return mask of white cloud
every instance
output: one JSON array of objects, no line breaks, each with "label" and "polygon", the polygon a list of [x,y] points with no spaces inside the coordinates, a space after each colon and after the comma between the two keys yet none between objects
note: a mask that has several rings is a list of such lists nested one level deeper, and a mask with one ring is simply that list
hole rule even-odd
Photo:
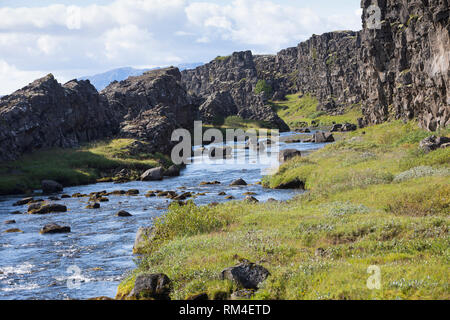
[{"label": "white cloud", "polygon": [[[360,28],[357,6],[344,15],[327,15],[302,5],[299,1],[249,0],[217,1],[203,0],[116,0],[106,5],[68,6],[59,4],[42,7],[35,6],[16,8],[0,7],[0,55],[4,69],[6,65],[18,77],[23,77],[22,83],[32,81],[37,69],[58,74],[68,74],[69,70],[105,70],[116,67],[127,66],[149,66],[175,64],[181,62],[208,61],[218,55],[228,54],[234,51],[250,49],[258,53],[273,53],[285,47],[295,45],[308,37],[313,33],[317,34],[338,29],[356,29]],[[4,94],[7,86],[3,83],[8,78],[2,78],[0,84],[0,94]]]},{"label": "white cloud", "polygon": [[0,94],[9,94],[20,88],[21,88],[29,84],[33,80],[43,76],[45,76],[45,72],[35,71],[24,71],[18,70],[15,66],[7,64],[4,60],[0,60],[0,79],[1,89]]}]

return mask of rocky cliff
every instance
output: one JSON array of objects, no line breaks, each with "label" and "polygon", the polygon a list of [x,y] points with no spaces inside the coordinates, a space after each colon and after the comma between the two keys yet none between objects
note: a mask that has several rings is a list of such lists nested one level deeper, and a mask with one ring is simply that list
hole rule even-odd
[{"label": "rocky cliff", "polygon": [[189,96],[181,85],[181,74],[177,68],[167,68],[159,70],[149,71],[140,76],[132,77],[120,82],[114,82],[101,92],[101,96],[108,102],[109,107],[119,119],[119,136],[141,140],[148,142],[149,149],[147,152],[152,153],[156,152],[169,153],[173,147],[170,141],[172,131],[178,128],[192,129],[194,122],[198,117],[196,101]]},{"label": "rocky cliff", "polygon": [[[246,119],[265,121],[278,128],[282,131],[286,131],[290,128],[280,119],[267,102],[268,98],[264,93],[255,94],[255,88],[258,81],[258,74],[253,56],[250,50],[243,52],[235,52],[231,56],[223,57],[219,57],[207,64],[192,70],[186,70],[182,72],[182,82],[190,94],[197,96],[205,100],[205,104],[201,106],[200,110],[207,110],[207,113],[201,112],[201,118],[206,121],[211,121],[211,119],[236,115]],[[226,99],[226,108],[214,108],[214,104],[218,106],[217,94]],[[209,98],[214,95],[217,96],[213,99]],[[230,95],[233,103],[228,99]]]},{"label": "rocky cliff", "polygon": [[0,160],[13,160],[24,153],[31,152],[42,148],[61,147],[76,147],[81,143],[103,138],[118,137],[127,137],[148,142],[146,152],[158,152],[169,153],[171,146],[169,142],[172,131],[177,128],[191,128],[196,114],[191,99],[180,84],[181,75],[176,67],[154,71],[150,71],[139,77],[132,77],[124,81],[113,83],[100,94],[88,81],[71,81],[63,85],[59,84],[52,75],[37,80],[26,87],[0,99]]},{"label": "rocky cliff", "polygon": [[114,117],[104,100],[99,96],[95,88],[88,81],[71,81],[61,86],[51,74],[43,78],[37,80],[22,89],[0,99],[0,160],[11,160],[26,152],[31,152],[40,148],[57,147],[75,147],[81,142],[85,142],[115,134],[115,124]]},{"label": "rocky cliff", "polygon": [[364,11],[360,64],[360,80],[362,89],[363,113],[369,123],[378,123],[391,119],[408,119],[417,118],[423,127],[431,131],[450,125],[450,45],[449,4],[448,0],[411,0],[407,1],[389,0],[378,0],[381,17],[381,22],[378,27],[371,24],[374,12],[370,12],[371,1],[363,0],[361,5]]}]

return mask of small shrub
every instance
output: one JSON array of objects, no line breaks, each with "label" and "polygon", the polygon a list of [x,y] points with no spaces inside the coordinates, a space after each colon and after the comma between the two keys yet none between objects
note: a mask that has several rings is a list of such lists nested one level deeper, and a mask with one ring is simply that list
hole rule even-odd
[{"label": "small shrub", "polygon": [[450,175],[450,171],[448,168],[436,169],[433,168],[429,166],[419,166],[421,167],[416,167],[409,170],[403,172],[395,176],[393,182],[401,182],[417,178],[431,176],[446,176]]},{"label": "small shrub", "polygon": [[255,93],[258,94],[259,94],[262,92],[264,92],[267,97],[271,97],[273,93],[273,90],[271,86],[264,80],[259,80],[256,85],[255,89]]},{"label": "small shrub", "polygon": [[370,209],[362,204],[356,205],[350,202],[334,202],[327,205],[328,207],[328,214],[331,216],[336,217],[340,217],[349,215],[360,214],[364,214],[369,213]]}]

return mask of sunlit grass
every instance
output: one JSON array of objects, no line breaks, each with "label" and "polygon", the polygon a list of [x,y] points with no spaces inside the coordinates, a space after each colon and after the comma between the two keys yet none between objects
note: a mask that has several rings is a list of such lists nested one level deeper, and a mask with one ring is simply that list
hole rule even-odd
[{"label": "sunlit grass", "polygon": [[[160,220],[156,229],[163,230],[155,241],[149,243],[150,252],[142,258],[135,272],[166,273],[174,282],[173,299],[184,299],[193,294],[207,293],[211,299],[227,297],[237,288],[235,284],[219,280],[220,272],[225,268],[237,264],[241,258],[260,263],[270,271],[271,275],[261,286],[256,294],[255,299],[449,299],[449,272],[450,256],[449,245],[450,179],[446,173],[415,176],[411,175],[400,181],[394,181],[395,177],[406,170],[424,164],[437,169],[449,168],[450,154],[448,149],[425,154],[418,151],[419,140],[430,134],[419,129],[415,123],[393,122],[346,134],[341,141],[305,158],[295,158],[282,167],[279,174],[265,181],[271,185],[299,177],[305,181],[309,192],[287,202],[250,204],[242,202],[231,202],[214,207],[171,207],[167,221]],[[381,269],[381,290],[370,290],[367,286],[367,267],[375,265]],[[119,289],[119,298],[132,290],[132,276]],[[185,225],[192,218],[193,225]]]},{"label": "sunlit grass", "polygon": [[135,141],[130,139],[118,139],[94,143],[75,149],[63,149],[59,148],[39,151],[34,153],[25,155],[16,161],[8,162],[2,162],[0,168],[0,194],[24,193],[30,190],[40,188],[40,184],[43,179],[49,179],[57,181],[66,186],[94,183],[100,178],[119,168],[125,168],[133,170],[143,170],[157,166],[160,163],[167,165],[171,161],[166,157],[158,154],[154,155],[147,154],[136,156],[131,156],[128,152],[128,147]]}]

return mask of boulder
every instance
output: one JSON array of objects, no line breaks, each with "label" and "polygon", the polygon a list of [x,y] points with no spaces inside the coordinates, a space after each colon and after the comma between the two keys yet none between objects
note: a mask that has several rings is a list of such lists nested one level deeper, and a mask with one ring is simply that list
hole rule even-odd
[{"label": "boulder", "polygon": [[125,195],[130,196],[135,196],[139,194],[140,192],[139,190],[135,189],[131,189],[127,191],[126,191]]},{"label": "boulder", "polygon": [[301,156],[301,152],[299,150],[293,149],[284,149],[286,150],[281,150],[279,153],[279,162],[282,163],[283,163],[295,157]]},{"label": "boulder", "polygon": [[161,167],[159,167],[157,168],[149,169],[141,175],[141,181],[158,181],[163,179],[164,171],[165,170]]},{"label": "boulder", "polygon": [[100,204],[101,203],[92,203],[94,204],[90,204],[86,206],[86,209],[99,209],[101,207]]},{"label": "boulder", "polygon": [[23,231],[17,228],[12,228],[14,229],[9,229],[3,232],[6,233],[23,233]]},{"label": "boulder", "polygon": [[47,224],[49,225],[45,225],[40,231],[41,234],[54,234],[65,233],[69,233],[71,232],[71,228],[67,226],[60,226],[56,224]]},{"label": "boulder", "polygon": [[315,133],[313,138],[315,143],[330,143],[335,141],[335,140],[332,134],[330,133],[319,131]]},{"label": "boulder", "polygon": [[29,214],[43,214],[56,213],[67,212],[67,208],[65,205],[57,204],[47,204],[43,203],[43,204],[36,203],[29,206],[28,211]]},{"label": "boulder", "polygon": [[5,224],[14,224],[17,222],[14,220],[8,220],[3,223]]},{"label": "boulder", "polygon": [[181,176],[180,175],[180,170],[177,166],[173,165],[168,168],[168,169],[164,171],[164,176],[171,177]]},{"label": "boulder", "polygon": [[154,228],[152,227],[140,227],[137,232],[133,248],[133,254],[142,254],[145,248],[146,244],[154,238]]},{"label": "boulder", "polygon": [[25,198],[18,201],[13,204],[13,206],[20,206],[31,203],[34,201],[34,198],[30,197],[26,198]]},{"label": "boulder", "polygon": [[131,217],[132,215],[126,211],[122,210],[118,212],[117,215],[119,217]]},{"label": "boulder", "polygon": [[345,132],[349,132],[357,130],[357,125],[348,123],[345,123],[342,127],[340,131]]},{"label": "boulder", "polygon": [[168,300],[170,300],[171,284],[171,280],[164,274],[142,274],[137,276],[135,282],[134,287],[129,296],[130,297],[138,299]]},{"label": "boulder", "polygon": [[305,186],[304,182],[297,178],[287,183],[283,183],[276,187],[276,189],[303,189],[304,191]]},{"label": "boulder", "polygon": [[229,280],[234,282],[242,288],[247,289],[258,289],[258,285],[262,282],[266,280],[270,273],[267,269],[259,265],[247,261],[233,267],[228,268],[222,271],[221,276],[221,280]]},{"label": "boulder", "polygon": [[446,137],[438,137],[434,135],[433,135],[421,141],[419,145],[420,149],[424,151],[426,153],[436,150],[442,147],[447,147],[447,144],[450,143],[450,138]]},{"label": "boulder", "polygon": [[43,180],[41,183],[41,187],[44,194],[49,194],[61,192],[63,191],[63,186],[57,182],[52,180]]},{"label": "boulder", "polygon": [[236,180],[231,183],[230,186],[247,186],[246,180],[245,182],[242,178],[240,178]]},{"label": "boulder", "polygon": [[251,203],[257,203],[260,201],[258,200],[252,196],[247,196],[244,201]]}]

